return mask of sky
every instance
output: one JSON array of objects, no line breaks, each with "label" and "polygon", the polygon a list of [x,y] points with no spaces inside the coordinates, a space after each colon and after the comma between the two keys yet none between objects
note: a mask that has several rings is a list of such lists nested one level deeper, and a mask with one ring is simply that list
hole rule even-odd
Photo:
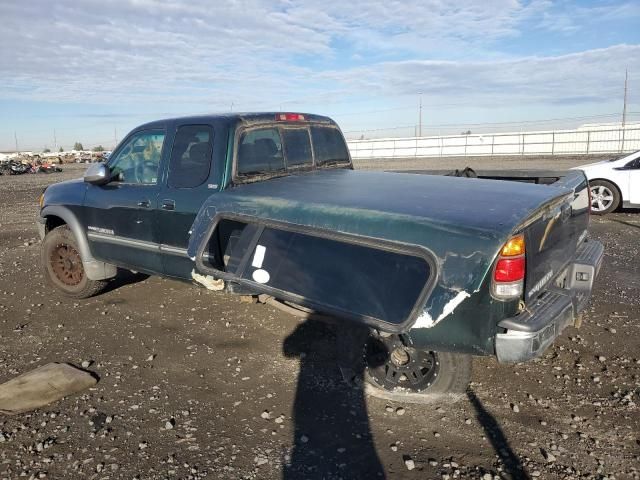
[{"label": "sky", "polygon": [[14,149],[17,137],[19,149],[40,150],[82,142],[85,148],[99,144],[109,148],[136,125],[161,118],[193,114],[235,111],[298,111],[329,115],[337,121],[349,137],[404,136],[416,133],[421,101],[423,134],[457,133],[461,130],[533,130],[574,127],[584,123],[621,121],[625,68],[629,73],[628,109],[631,119],[640,119],[640,1],[461,0],[431,0],[406,2],[394,0],[163,0],[0,0],[0,151]]}]

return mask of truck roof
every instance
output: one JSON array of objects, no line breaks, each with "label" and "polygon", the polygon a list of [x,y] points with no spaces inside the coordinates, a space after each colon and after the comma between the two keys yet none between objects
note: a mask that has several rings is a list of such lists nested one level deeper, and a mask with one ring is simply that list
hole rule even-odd
[{"label": "truck roof", "polygon": [[[157,120],[140,125],[136,129],[159,127],[168,123],[175,124],[186,124],[209,123],[220,121],[225,121],[230,124],[233,123],[259,123],[275,121],[277,116],[282,114],[289,115],[301,115],[304,119],[302,122],[312,121],[318,123],[326,123],[335,125],[334,121],[328,117],[320,115],[297,112],[278,112],[273,111],[269,112],[226,112],[168,118]],[[302,120],[294,120],[295,123]]]}]

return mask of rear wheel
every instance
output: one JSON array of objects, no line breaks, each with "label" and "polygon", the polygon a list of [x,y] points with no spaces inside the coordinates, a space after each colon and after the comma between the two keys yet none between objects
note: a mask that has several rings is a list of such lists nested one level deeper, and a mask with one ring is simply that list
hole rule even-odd
[{"label": "rear wheel", "polygon": [[67,296],[80,299],[90,297],[97,294],[105,288],[107,281],[90,280],[86,275],[80,255],[77,241],[68,226],[62,225],[48,232],[43,241],[41,252],[41,259],[44,269],[45,278],[48,283]]},{"label": "rear wheel", "polygon": [[590,181],[591,203],[591,213],[598,215],[603,215],[611,212],[617,209],[620,203],[620,194],[615,185],[608,181],[604,180],[596,180],[591,182]]},{"label": "rear wheel", "polygon": [[399,336],[372,334],[366,344],[364,351],[365,367],[364,378],[367,383],[367,392],[375,396],[389,400],[413,403],[427,403],[447,396],[454,400],[466,391],[471,378],[472,363],[471,356],[446,352],[439,352],[423,350],[406,345]]},{"label": "rear wheel", "polygon": [[[359,326],[337,322],[338,362],[345,381],[361,386],[363,379],[366,393],[372,396],[398,402],[424,404],[442,400],[458,401],[466,391],[471,380],[472,366],[472,356],[447,352],[440,352],[417,349],[406,344],[400,336],[380,333],[363,326]],[[301,318],[331,321],[332,317],[326,316],[301,306],[282,302],[271,297],[259,295],[259,302],[268,303]]]}]

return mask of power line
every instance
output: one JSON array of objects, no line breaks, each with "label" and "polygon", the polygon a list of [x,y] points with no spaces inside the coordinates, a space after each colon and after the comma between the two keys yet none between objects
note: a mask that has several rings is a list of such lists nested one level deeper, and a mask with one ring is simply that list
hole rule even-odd
[{"label": "power line", "polygon": [[[364,111],[358,111],[343,113],[339,113],[331,114],[331,117],[337,118],[349,116],[363,115],[367,114],[384,113],[395,111],[415,111],[415,105],[411,106],[397,107],[392,108]],[[433,109],[438,108],[449,107],[468,106],[468,103],[453,103],[431,104],[427,103],[422,105],[425,108],[429,108]]]},{"label": "power line", "polygon": [[[607,113],[598,115],[565,117],[559,117],[547,119],[511,121],[505,122],[469,122],[461,121],[454,123],[426,124],[418,119],[417,124],[371,128],[365,128],[346,130],[344,134],[361,134],[367,132],[390,132],[402,130],[410,131],[412,135],[422,136],[425,130],[463,128],[485,129],[491,127],[500,127],[511,126],[515,128],[528,125],[540,125],[544,124],[577,121],[584,122],[609,119],[620,121],[620,111],[616,113]],[[107,147],[111,144],[118,145],[118,135],[117,128],[113,128],[113,138],[99,142],[90,140],[84,144],[90,147],[101,145]],[[639,111],[629,111],[628,98],[630,92],[627,88],[627,99],[623,113],[623,120],[625,124],[640,115]],[[357,114],[403,110],[416,110],[416,104],[412,107],[398,107],[386,109],[374,110],[367,112],[360,112]],[[74,136],[79,137],[75,129],[63,130],[62,136],[66,137],[70,135],[73,130]],[[58,147],[57,138],[57,127],[53,131],[54,146]],[[19,150],[17,131],[14,130],[15,149]],[[38,149],[42,147],[34,147],[35,143],[30,145],[22,145],[26,149]],[[21,131],[22,144],[25,142],[25,132]],[[101,138],[106,138],[111,134],[106,134]],[[350,115],[349,112],[341,115]],[[428,105],[430,108],[436,105]]]},{"label": "power line", "polygon": [[[620,113],[612,113],[610,114],[605,114],[589,116],[573,117],[567,117],[538,120],[528,120],[504,122],[490,122],[472,123],[463,121],[455,123],[425,125],[429,128],[449,127],[470,126],[484,126],[515,125],[534,124],[562,121],[577,120],[589,120],[601,118],[611,118],[618,117]],[[356,133],[366,131],[376,131],[393,130],[410,128],[414,128],[416,125],[406,125],[402,126],[388,127],[381,128],[346,131],[343,133]],[[631,115],[638,115],[640,112],[627,112]]]}]

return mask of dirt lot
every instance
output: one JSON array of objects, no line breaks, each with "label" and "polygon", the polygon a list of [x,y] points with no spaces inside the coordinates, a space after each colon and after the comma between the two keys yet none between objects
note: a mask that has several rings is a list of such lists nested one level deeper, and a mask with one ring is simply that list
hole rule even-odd
[{"label": "dirt lot", "polygon": [[[500,365],[488,357],[474,362],[474,380],[468,397],[455,404],[401,405],[366,396],[342,382],[335,363],[336,350],[332,328],[296,319],[272,307],[241,302],[239,298],[164,279],[129,275],[119,278],[108,292],[90,300],[70,301],[45,287],[39,264],[39,244],[34,223],[38,196],[44,185],[81,174],[72,166],[60,174],[0,178],[0,382],[50,361],[91,362],[88,368],[101,378],[95,388],[35,412],[12,417],[0,416],[0,478],[128,479],[249,478],[267,479],[346,478],[430,479],[435,478],[640,478],[640,212],[626,212],[592,220],[591,234],[606,244],[605,262],[581,330],[570,328],[542,359],[522,365]],[[416,469],[409,471],[404,460],[414,461]]]}]

